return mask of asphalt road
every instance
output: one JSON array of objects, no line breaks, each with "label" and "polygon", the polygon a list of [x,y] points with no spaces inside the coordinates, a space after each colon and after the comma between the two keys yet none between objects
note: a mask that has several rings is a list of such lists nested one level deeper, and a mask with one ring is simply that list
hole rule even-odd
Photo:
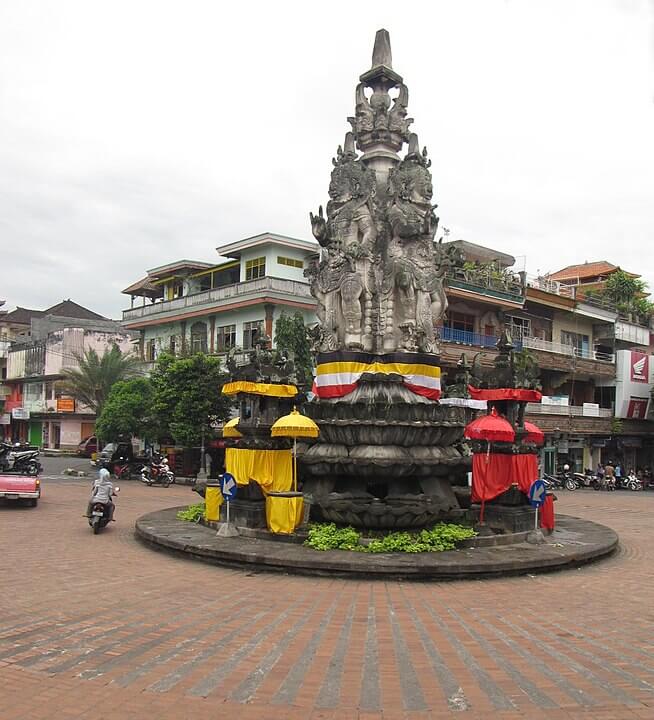
[{"label": "asphalt road", "polygon": [[5,720],[150,720],[209,719],[416,720],[448,718],[501,718],[505,720],[654,719],[654,545],[652,538],[654,493],[561,493],[556,510],[602,522],[620,532],[622,546],[611,558],[580,569],[542,575],[444,583],[375,582],[289,576],[210,566],[151,550],[134,539],[134,520],[145,512],[198,500],[186,487],[147,487],[138,482],[124,483],[117,502],[116,523],[94,537],[82,515],[90,487],[86,479],[43,480],[44,496],[36,509],[0,504],[0,719]]}]

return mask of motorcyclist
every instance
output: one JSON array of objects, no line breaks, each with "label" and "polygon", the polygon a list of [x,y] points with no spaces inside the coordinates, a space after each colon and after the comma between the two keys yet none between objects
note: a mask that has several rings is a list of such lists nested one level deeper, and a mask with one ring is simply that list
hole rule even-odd
[{"label": "motorcyclist", "polygon": [[90,517],[93,503],[98,502],[102,503],[108,507],[109,521],[113,521],[113,517],[115,506],[112,500],[114,493],[114,488],[110,478],[111,476],[109,471],[106,467],[102,466],[98,472],[98,476],[94,482],[92,491],[87,508],[86,517]]}]

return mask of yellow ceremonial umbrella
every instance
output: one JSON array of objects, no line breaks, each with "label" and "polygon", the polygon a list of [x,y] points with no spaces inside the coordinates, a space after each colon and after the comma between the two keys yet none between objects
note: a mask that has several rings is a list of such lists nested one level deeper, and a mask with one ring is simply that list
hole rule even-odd
[{"label": "yellow ceremonial umbrella", "polygon": [[240,420],[240,417],[235,417],[226,423],[223,427],[223,438],[239,438],[243,437],[242,433],[238,429],[238,424]]},{"label": "yellow ceremonial umbrella", "polygon": [[294,491],[297,491],[297,437],[309,437],[314,438],[318,437],[319,429],[316,423],[311,419],[303,415],[294,408],[291,413],[278,419],[272,426],[271,431],[272,437],[291,437],[294,439],[293,452],[294,464],[293,473]]}]

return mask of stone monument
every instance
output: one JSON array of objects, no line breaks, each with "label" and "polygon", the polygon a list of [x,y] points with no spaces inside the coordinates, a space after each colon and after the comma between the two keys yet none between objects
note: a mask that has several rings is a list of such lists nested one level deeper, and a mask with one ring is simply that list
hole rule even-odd
[{"label": "stone monument", "polygon": [[440,404],[439,340],[435,328],[441,324],[448,305],[442,281],[446,272],[459,259],[435,238],[438,227],[428,152],[409,129],[414,119],[408,117],[408,90],[401,76],[393,70],[389,33],[379,29],[375,39],[371,69],[361,75],[355,94],[355,114],[348,119],[351,129],[334,157],[327,206],[310,215],[313,234],[321,246],[320,260],[305,271],[318,305],[319,332],[315,333],[316,368],[315,399],[305,410],[320,426],[320,440],[304,449],[301,460],[305,480],[304,489],[323,518],[365,527],[418,527],[440,519],[459,517],[462,511],[450,486],[470,465],[469,452],[462,442],[466,416],[465,408]]}]

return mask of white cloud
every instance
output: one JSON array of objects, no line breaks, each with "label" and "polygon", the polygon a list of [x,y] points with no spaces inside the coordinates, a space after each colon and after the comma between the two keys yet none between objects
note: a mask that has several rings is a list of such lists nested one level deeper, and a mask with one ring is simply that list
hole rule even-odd
[{"label": "white cloud", "polygon": [[178,257],[213,260],[216,245],[267,230],[309,237],[308,212],[325,202],[332,155],[348,129],[358,75],[369,67],[375,29],[385,27],[391,32],[394,66],[409,85],[413,128],[430,151],[440,219],[453,235],[526,257],[528,271],[543,271],[586,260],[609,259],[654,281],[654,259],[649,249],[654,231],[654,69],[652,3],[602,0],[442,1],[405,8],[393,2],[333,2],[321,9],[311,3],[113,2],[59,0],[55,3],[24,0],[0,6],[0,242],[3,250],[1,294],[9,303],[41,308],[67,297],[115,317],[127,301],[119,292],[147,269]]}]

